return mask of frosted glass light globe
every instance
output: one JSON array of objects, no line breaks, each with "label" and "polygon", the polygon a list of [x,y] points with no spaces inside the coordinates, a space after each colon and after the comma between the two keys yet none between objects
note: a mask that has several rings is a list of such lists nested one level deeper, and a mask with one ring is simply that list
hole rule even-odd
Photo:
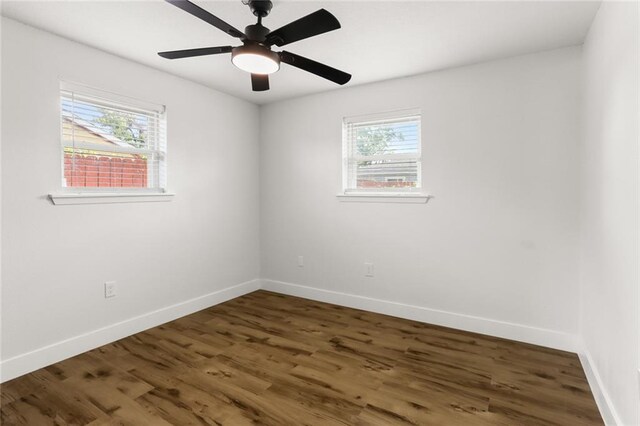
[{"label": "frosted glass light globe", "polygon": [[265,48],[250,46],[241,46],[234,49],[232,53],[232,63],[241,70],[254,74],[272,74],[279,70],[280,62],[277,54]]}]

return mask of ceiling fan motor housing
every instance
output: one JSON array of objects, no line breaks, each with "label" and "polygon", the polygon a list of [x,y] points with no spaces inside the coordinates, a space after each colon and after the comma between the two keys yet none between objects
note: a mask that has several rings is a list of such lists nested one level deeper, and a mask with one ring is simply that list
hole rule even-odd
[{"label": "ceiling fan motor housing", "polygon": [[271,31],[260,23],[251,25],[245,27],[245,34],[248,40],[260,43],[264,42],[266,39],[266,37],[269,33]]}]

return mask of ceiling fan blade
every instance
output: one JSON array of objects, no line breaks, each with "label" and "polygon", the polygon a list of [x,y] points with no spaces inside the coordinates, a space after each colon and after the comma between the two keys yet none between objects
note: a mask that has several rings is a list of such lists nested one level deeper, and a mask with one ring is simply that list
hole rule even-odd
[{"label": "ceiling fan blade", "polygon": [[244,33],[205,10],[187,0],[165,0],[169,3],[183,10],[192,15],[197,17],[215,27],[234,37],[244,39],[245,37]]},{"label": "ceiling fan blade", "polygon": [[251,74],[252,87],[253,91],[265,91],[269,90],[269,78],[268,74]]},{"label": "ceiling fan blade", "polygon": [[281,61],[288,64],[309,72],[334,82],[341,85],[345,84],[351,79],[351,75],[342,71],[312,60],[286,51],[279,52],[279,54]]},{"label": "ceiling fan blade", "polygon": [[321,9],[317,11],[290,23],[274,31],[270,32],[267,36],[267,42],[273,45],[282,46],[304,39],[338,29],[341,27],[337,19],[331,13],[324,9]]},{"label": "ceiling fan blade", "polygon": [[169,59],[175,59],[208,55],[227,53],[231,52],[233,48],[232,46],[218,46],[220,47],[215,47],[199,48],[182,50],[159,52],[158,55],[164,58]]}]

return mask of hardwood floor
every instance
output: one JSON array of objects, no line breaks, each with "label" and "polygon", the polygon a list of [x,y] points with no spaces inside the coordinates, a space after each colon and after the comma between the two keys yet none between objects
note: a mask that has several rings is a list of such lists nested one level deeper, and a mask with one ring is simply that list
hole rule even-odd
[{"label": "hardwood floor", "polygon": [[603,425],[577,356],[570,353],[262,291],[258,291],[66,360],[1,385],[1,417],[3,425],[125,424],[130,425],[408,425]]}]

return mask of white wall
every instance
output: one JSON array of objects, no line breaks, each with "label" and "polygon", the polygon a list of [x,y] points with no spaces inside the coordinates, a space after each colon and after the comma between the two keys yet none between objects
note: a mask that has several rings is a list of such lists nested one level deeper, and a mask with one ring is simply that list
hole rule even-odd
[{"label": "white wall", "polygon": [[[580,47],[574,47],[330,92],[264,106],[261,111],[261,230],[262,278],[402,303],[479,318],[476,329],[491,332],[496,322],[523,325],[508,337],[537,329],[569,339],[578,329],[578,164]],[[436,197],[427,204],[379,204],[339,202],[336,196],[341,187],[341,120],[347,116],[417,107],[422,109],[424,189]],[[364,261],[375,263],[375,278],[364,278]],[[297,255],[304,255],[305,268],[296,267]],[[572,348],[570,343],[559,344],[556,338],[550,345]],[[482,319],[491,320],[488,329],[480,325]],[[474,323],[468,318],[456,325]]]},{"label": "white wall", "polygon": [[583,124],[581,230],[581,267],[582,295],[580,332],[593,368],[601,381],[602,388],[593,390],[598,398],[601,390],[607,396],[619,424],[640,425],[640,398],[638,390],[640,355],[638,248],[638,220],[640,212],[638,208],[639,177],[638,172],[638,80],[640,71],[638,67],[638,3],[603,2],[584,44],[584,117]]},{"label": "white wall", "polygon": [[[2,18],[2,361],[100,328],[257,278],[259,273],[258,122],[259,114],[256,106],[187,81]],[[59,130],[59,78],[166,105],[168,113],[169,188],[176,194],[174,202],[152,203],[54,206],[45,197],[58,189],[61,178]],[[103,299],[103,281],[117,280],[119,295],[114,299]]]}]

